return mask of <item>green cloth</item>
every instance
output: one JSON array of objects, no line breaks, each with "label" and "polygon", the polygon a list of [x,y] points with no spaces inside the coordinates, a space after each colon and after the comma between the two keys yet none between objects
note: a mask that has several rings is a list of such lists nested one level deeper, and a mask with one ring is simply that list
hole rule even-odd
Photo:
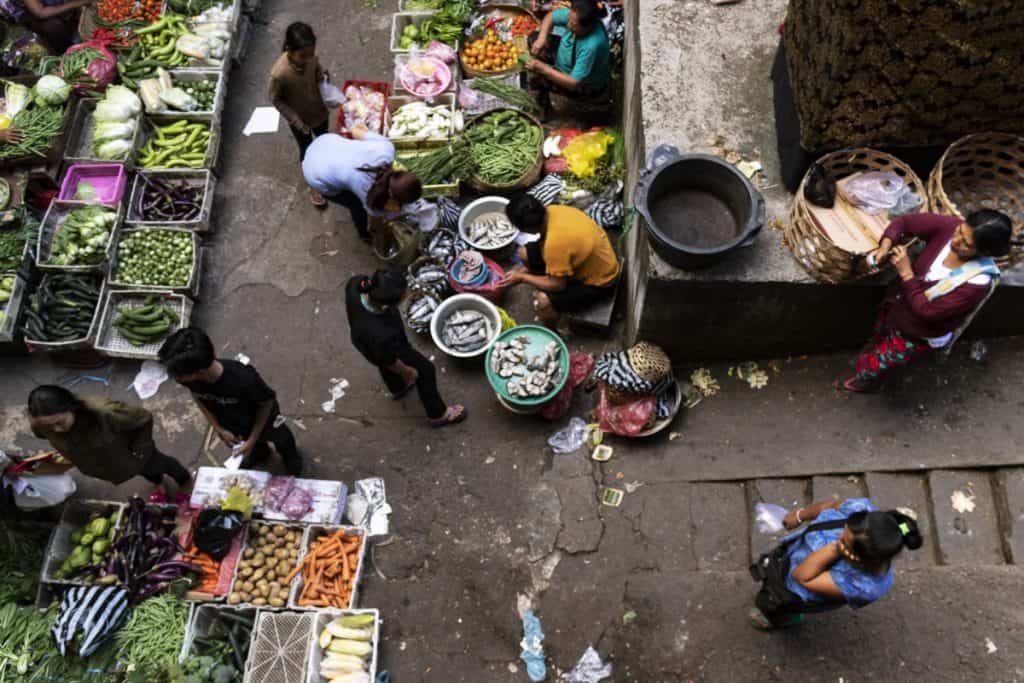
[{"label": "green cloth", "polygon": [[[603,25],[599,22],[589,34],[579,39],[570,31],[566,30],[561,39],[555,61],[555,67],[561,72],[569,75],[592,91],[603,91],[610,81],[610,50],[609,41]],[[553,25],[559,27],[568,27],[570,9],[561,9],[553,12]]]}]

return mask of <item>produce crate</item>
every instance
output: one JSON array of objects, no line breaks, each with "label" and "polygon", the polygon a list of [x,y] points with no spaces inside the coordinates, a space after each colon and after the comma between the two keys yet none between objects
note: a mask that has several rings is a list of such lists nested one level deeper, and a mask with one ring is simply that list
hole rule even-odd
[{"label": "produce crate", "polygon": [[[0,166],[5,170],[16,167],[32,167],[53,165],[54,167],[59,166],[66,150],[66,142],[72,123],[75,111],[75,95],[73,94],[65,103],[63,120],[60,131],[51,139],[50,144],[43,156],[28,154],[18,157],[0,159]],[[6,82],[18,83],[32,89],[38,80],[38,76],[31,75],[0,78],[0,92],[4,88]]]},{"label": "produce crate", "polygon": [[[280,524],[280,522],[261,522],[253,520],[247,527],[241,555],[236,566],[228,596],[241,591],[241,585],[247,581],[248,577],[241,576],[242,567],[240,566],[245,557],[245,553],[251,549],[255,549],[256,541],[258,537],[258,527],[266,527],[271,528],[278,525],[284,526],[289,532],[299,533],[299,554],[293,563],[290,563],[289,571],[294,568],[301,559],[303,548],[303,541],[305,537],[305,526],[293,524]],[[287,599],[284,606],[276,607],[269,604],[256,605],[250,600],[237,603],[228,603],[234,607],[249,607],[272,610],[283,609],[287,606]],[[288,589],[288,584],[283,581],[286,574],[276,576],[275,580],[284,588]]]},{"label": "produce crate", "polygon": [[[306,528],[300,559],[301,562],[308,553],[310,547],[321,535],[333,533],[339,529],[344,529],[348,532],[356,533],[362,536],[363,540],[360,546],[354,577],[351,598],[347,609],[351,609],[357,606],[359,586],[362,576],[364,562],[368,539],[365,528],[343,525],[311,525]],[[301,571],[293,581],[289,601],[289,608],[302,610],[321,609],[314,606],[300,606],[298,602],[304,582]]]},{"label": "produce crate", "polygon": [[176,69],[168,71],[174,84],[210,81],[216,83],[212,108],[208,110],[199,109],[191,111],[183,111],[167,108],[155,110],[146,110],[147,114],[171,119],[186,118],[193,120],[204,120],[210,122],[219,122],[223,108],[225,93],[223,72],[215,67],[208,67],[203,69]]},{"label": "produce crate", "polygon": [[413,24],[419,27],[423,20],[434,17],[435,12],[406,12],[402,11],[392,15],[392,24],[390,46],[391,52],[396,53],[410,53],[411,49],[404,49],[399,47],[401,38],[406,27]]},{"label": "produce crate", "polygon": [[[66,171],[57,199],[63,201],[83,201],[88,204],[104,204],[112,207],[119,205],[123,197],[127,181],[124,165],[120,163],[99,163],[95,164],[73,164]],[[97,197],[93,200],[77,200],[73,198],[81,181],[91,182],[97,191]]]},{"label": "produce crate", "polygon": [[[211,217],[216,177],[212,172],[206,169],[190,170],[138,171],[135,177],[126,214],[125,223],[130,226],[172,227],[188,229],[197,232],[207,232],[212,228]],[[160,176],[175,185],[183,179],[190,187],[204,187],[202,206],[198,218],[186,221],[166,221],[146,220],[142,218],[140,207],[146,179]]]},{"label": "produce crate", "polygon": [[4,317],[0,320],[0,343],[8,343],[13,341],[16,330],[16,326],[19,318],[26,288],[25,280],[18,273],[9,272],[0,274],[0,278],[10,276],[14,276],[14,285],[10,299],[0,307]]},{"label": "produce crate", "polygon": [[[246,644],[250,650],[254,641],[255,623],[259,612],[254,608],[236,608],[219,605],[194,605],[191,610],[179,659],[182,663],[191,657],[200,655],[201,650],[195,638],[217,640],[230,643],[230,639],[225,637],[222,630],[217,628],[218,618],[224,618],[224,623],[230,624],[232,618],[240,618],[250,620],[254,623],[249,638]],[[242,661],[241,671],[244,671],[246,662]]]},{"label": "produce crate", "polygon": [[139,166],[139,171],[190,170],[197,170],[201,168],[213,169],[217,162],[220,143],[220,127],[218,122],[206,120],[191,113],[184,113],[173,117],[163,116],[144,116],[141,128],[141,135],[136,147],[137,151],[143,148],[154,135],[153,129],[155,125],[162,126],[171,124],[182,119],[206,124],[210,127],[211,135],[202,167],[145,167]]},{"label": "produce crate", "polygon": [[[87,6],[81,10],[78,26],[78,32],[84,42],[91,39],[95,30],[100,27],[98,20],[98,15],[95,6]],[[132,38],[110,44],[110,48],[118,49],[129,48],[133,46],[135,41]],[[165,2],[161,12],[161,16],[167,12]]]},{"label": "produce crate", "polygon": [[[391,92],[391,87],[389,83],[385,82],[358,80],[347,80],[343,82],[341,89],[343,93],[347,90],[349,86],[362,86],[380,92],[384,95],[385,105],[385,113],[381,120],[380,128],[374,132],[383,134],[384,128],[386,124],[386,104]],[[336,132],[345,137],[351,138],[350,133],[344,127],[344,107],[338,109],[336,124]]]},{"label": "produce crate", "polygon": [[400,12],[409,13],[432,14],[436,13],[438,11],[436,9],[432,10],[420,9],[409,9],[410,0],[399,0],[398,6]]},{"label": "produce crate", "polygon": [[315,615],[308,659],[308,668],[307,683],[328,683],[328,680],[319,675],[320,663],[325,658],[318,642],[319,633],[335,618],[351,615],[370,614],[374,616],[373,634],[371,642],[373,649],[369,659],[369,681],[375,681],[377,673],[380,637],[380,617],[378,609],[351,609],[347,610],[318,610]]},{"label": "produce crate", "polygon": [[[118,306],[126,306],[131,309],[140,308],[144,305],[145,299],[154,293],[145,291],[123,291],[113,290],[107,292],[101,305],[102,309],[98,335],[94,346],[96,350],[110,357],[128,358],[141,360],[158,358],[158,352],[166,336],[161,340],[141,346],[134,345],[121,335],[112,322],[119,316],[116,310]],[[193,306],[192,301],[183,295],[163,292],[157,295],[173,308],[179,317],[179,324],[171,329],[169,333],[188,326]]]},{"label": "produce crate", "polygon": [[169,228],[139,227],[121,231],[121,238],[133,233],[148,230],[158,230],[190,233],[193,249],[193,262],[190,276],[188,282],[183,286],[174,286],[170,287],[123,282],[117,281],[117,272],[118,256],[116,248],[110,260],[109,281],[110,289],[121,290],[133,290],[139,292],[173,292],[190,296],[194,298],[198,295],[200,280],[201,256],[199,239],[196,233],[182,228]]},{"label": "produce crate", "polygon": [[[227,554],[220,560],[215,586],[211,592],[197,588],[187,590],[182,597],[186,600],[201,603],[222,603],[228,595],[237,564],[241,556],[245,529],[244,525],[241,531],[233,537]],[[175,555],[174,559],[187,562],[195,562],[188,553],[188,549],[193,545],[193,538],[199,515],[202,510],[189,507],[181,508],[175,507],[175,525],[174,534],[175,538],[184,551]]]},{"label": "produce crate", "polygon": [[306,679],[306,662],[315,614],[311,612],[281,612],[258,610],[256,626],[242,683],[299,683]]},{"label": "produce crate", "polygon": [[90,585],[82,580],[72,580],[56,578],[55,573],[70,554],[73,547],[71,534],[88,522],[91,514],[98,512],[108,516],[115,512],[118,516],[116,528],[120,527],[122,514],[125,506],[120,503],[104,501],[71,499],[65,505],[60,523],[54,529],[50,538],[41,576],[41,582],[65,585]]},{"label": "produce crate", "polygon": [[[134,167],[134,153],[130,152],[124,160],[101,159],[92,151],[94,113],[99,100],[98,98],[79,99],[68,135],[64,155],[64,162],[68,165],[94,162],[101,163],[124,163],[125,167],[130,170]],[[137,116],[134,120],[136,124],[135,132],[132,143],[134,149],[138,149],[141,143],[142,127],[141,117]]]},{"label": "produce crate", "polygon": [[107,257],[98,264],[65,266],[50,264],[51,252],[54,240],[63,220],[74,211],[91,205],[90,203],[78,201],[62,201],[54,200],[50,205],[39,228],[36,253],[36,266],[41,270],[45,270],[86,273],[91,272],[102,272],[106,270],[106,265],[112,257],[114,248],[123,218],[123,208],[119,205],[115,208],[116,218],[114,226],[111,230],[105,251]]},{"label": "produce crate", "polygon": [[[444,196],[447,197],[457,197],[460,193],[460,183],[461,179],[455,178],[446,183],[430,185],[424,184],[422,188],[422,196],[426,199],[431,199]],[[430,153],[433,150],[425,149],[417,150],[401,150],[396,153],[396,161],[401,162],[401,158],[420,156]]]},{"label": "produce crate", "polygon": [[[26,330],[24,337],[26,343],[31,349],[46,351],[73,351],[91,348],[98,334],[100,317],[102,312],[102,303],[104,299],[107,287],[105,278],[92,274],[83,274],[84,277],[92,276],[100,281],[98,302],[88,331],[85,337],[67,341],[53,342],[31,339]],[[44,275],[43,283],[49,275]]]},{"label": "produce crate", "polygon": [[[409,137],[389,138],[396,149],[430,149],[439,147],[447,144],[455,133],[454,125],[450,125],[448,135],[444,137],[423,138]],[[387,113],[385,120],[385,136],[391,127],[391,117],[393,113],[403,106],[415,102],[423,101],[418,98],[410,95],[399,95],[388,98]],[[444,106],[454,118],[455,112],[455,95],[451,93],[441,93],[427,106]]]},{"label": "produce crate", "polygon": [[[404,88],[397,75],[399,65],[405,66],[412,58],[411,53],[397,53],[394,58],[394,62],[396,66],[395,71],[391,85],[391,92],[397,95],[401,95],[414,97],[418,97]],[[453,93],[457,91],[459,81],[461,72],[458,59],[455,63],[447,65],[451,73],[451,79],[444,93]]]}]

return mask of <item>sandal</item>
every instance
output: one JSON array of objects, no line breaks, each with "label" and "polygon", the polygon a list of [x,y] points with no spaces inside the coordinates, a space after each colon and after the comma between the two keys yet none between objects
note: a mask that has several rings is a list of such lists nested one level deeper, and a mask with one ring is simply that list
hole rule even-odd
[{"label": "sandal", "polygon": [[325,208],[327,204],[326,200],[316,189],[310,188],[311,201],[314,206],[321,209]]},{"label": "sandal", "polygon": [[756,607],[751,607],[748,613],[748,622],[753,628],[763,631],[769,631],[798,625],[803,622],[803,613],[794,615],[782,623],[777,625],[770,622],[760,609]]},{"label": "sandal", "polygon": [[832,386],[838,390],[844,390],[853,393],[875,393],[879,391],[880,385],[863,382],[854,377],[850,377],[844,380],[838,379],[833,381]]},{"label": "sandal", "polygon": [[445,414],[439,418],[431,420],[431,424],[433,428],[438,428],[459,423],[463,421],[467,415],[467,411],[463,405],[455,404],[447,408]]}]

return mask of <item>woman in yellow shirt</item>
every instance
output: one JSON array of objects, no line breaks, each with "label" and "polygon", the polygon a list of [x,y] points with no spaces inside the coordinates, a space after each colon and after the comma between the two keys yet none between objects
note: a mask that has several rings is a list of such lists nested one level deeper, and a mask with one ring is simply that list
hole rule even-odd
[{"label": "woman in yellow shirt", "polygon": [[525,282],[535,287],[535,306],[540,320],[552,329],[557,325],[559,314],[577,311],[609,295],[620,273],[619,262],[605,231],[580,210],[565,206],[544,207],[536,198],[524,192],[512,197],[506,208],[506,215],[521,232],[540,236],[520,249],[520,258],[526,265],[509,271],[498,286],[507,287]]}]

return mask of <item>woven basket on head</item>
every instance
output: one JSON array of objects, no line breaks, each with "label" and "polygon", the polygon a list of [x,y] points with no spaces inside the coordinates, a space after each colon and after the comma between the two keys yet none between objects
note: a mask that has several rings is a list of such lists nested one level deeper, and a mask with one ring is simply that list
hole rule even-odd
[{"label": "woven basket on head", "polygon": [[[667,354],[658,346],[642,340],[626,351],[630,367],[641,379],[654,383],[659,381],[671,372],[671,362]],[[611,403],[619,405],[638,399],[638,395],[606,384],[606,396]]]},{"label": "woven basket on head", "polygon": [[[805,175],[793,201],[790,213],[790,219],[784,230],[786,242],[798,263],[813,277],[824,282],[836,284],[871,274],[864,264],[863,254],[853,253],[839,247],[820,231],[810,209],[810,204],[804,196],[804,188],[809,176]],[[912,192],[924,197],[924,185],[910,167],[891,155],[867,148],[836,151],[817,160],[836,181],[860,172],[893,172],[903,178]]]},{"label": "woven basket on head", "polygon": [[[928,191],[930,212],[964,217],[979,209],[994,209],[1005,213],[1013,223],[1014,237],[1019,236],[1024,229],[1024,138],[1005,133],[982,133],[967,136],[953,143],[945,152],[929,178]],[[1014,247],[1008,257],[998,260],[1001,265],[1010,265],[1023,259],[1024,251],[1019,247]]]}]

